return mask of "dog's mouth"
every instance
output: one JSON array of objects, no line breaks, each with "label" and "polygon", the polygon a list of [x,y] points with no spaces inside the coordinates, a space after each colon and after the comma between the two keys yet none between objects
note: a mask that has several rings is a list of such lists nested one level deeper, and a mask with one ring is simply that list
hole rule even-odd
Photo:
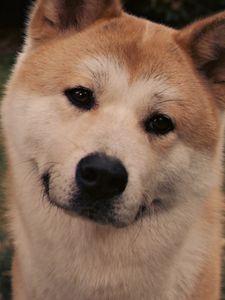
[{"label": "dog's mouth", "polygon": [[[97,201],[92,199],[89,195],[77,192],[68,200],[68,204],[62,204],[57,202],[50,194],[50,173],[45,173],[42,177],[42,183],[45,195],[46,195],[49,202],[52,205],[63,210],[67,214],[71,216],[79,216],[99,224],[104,225],[111,225],[118,228],[126,227],[140,220],[145,217],[150,215],[152,211],[147,204],[141,204],[136,215],[133,219],[133,221],[128,222],[124,222],[118,219],[115,211],[115,207],[120,200],[119,198],[109,199],[101,199],[101,201]],[[155,209],[159,207],[161,203],[161,199],[155,199],[152,203]]]},{"label": "dog's mouth", "polygon": [[41,179],[45,194],[48,196],[49,199],[49,192],[50,176],[50,172],[49,174],[48,172],[44,174]]}]

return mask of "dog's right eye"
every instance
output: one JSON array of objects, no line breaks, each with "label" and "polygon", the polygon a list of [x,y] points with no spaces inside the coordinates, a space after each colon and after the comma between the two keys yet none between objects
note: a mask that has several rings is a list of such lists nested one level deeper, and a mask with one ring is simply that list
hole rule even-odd
[{"label": "dog's right eye", "polygon": [[93,91],[87,88],[79,86],[71,89],[67,89],[64,93],[70,102],[77,107],[83,110],[88,110],[92,109],[95,105],[95,97]]}]

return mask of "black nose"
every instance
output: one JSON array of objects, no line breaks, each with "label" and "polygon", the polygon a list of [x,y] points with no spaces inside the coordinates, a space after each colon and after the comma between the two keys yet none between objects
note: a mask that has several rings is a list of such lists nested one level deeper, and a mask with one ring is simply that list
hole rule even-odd
[{"label": "black nose", "polygon": [[81,192],[88,194],[91,198],[96,199],[108,199],[116,196],[121,194],[125,189],[127,185],[128,179],[128,174],[125,168],[121,162],[117,159],[112,157],[107,156],[101,153],[95,153],[87,156],[80,161],[77,167],[76,178],[77,184]]}]

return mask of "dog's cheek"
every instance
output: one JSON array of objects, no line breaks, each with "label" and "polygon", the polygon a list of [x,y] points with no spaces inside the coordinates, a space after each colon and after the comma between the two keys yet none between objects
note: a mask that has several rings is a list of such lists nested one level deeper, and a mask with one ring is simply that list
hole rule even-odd
[{"label": "dog's cheek", "polygon": [[[13,155],[18,157],[21,160],[25,161],[31,159],[31,154],[36,150],[31,136],[35,136],[35,132],[37,132],[37,128],[33,131],[32,119],[29,115],[29,105],[27,105],[27,101],[25,99],[30,100],[25,94],[18,91],[13,94],[13,95],[9,94],[5,100],[2,107],[3,123],[5,134],[9,148],[14,152]],[[16,151],[13,150],[16,149]]]},{"label": "dog's cheek", "polygon": [[213,173],[213,159],[209,153],[201,153],[194,149],[188,147],[180,141],[165,155],[161,156],[156,153],[152,154],[156,163],[148,164],[149,172],[145,174],[145,178],[142,182],[143,184],[142,188],[145,192],[145,200],[149,208],[155,200],[159,201],[162,210],[167,211],[177,207],[187,207],[187,209],[194,210],[198,208],[202,203],[204,198],[218,179],[218,175]]},{"label": "dog's cheek", "polygon": [[195,210],[203,203],[203,201],[217,180],[217,175],[213,171],[213,160],[208,153],[201,153],[193,149],[187,147],[183,147],[182,152],[180,148],[178,153],[174,152],[174,155],[166,162],[164,162],[164,166],[162,169],[163,176],[158,182],[158,191],[162,198],[168,201],[168,207],[181,206],[188,208],[186,209]]},{"label": "dog's cheek", "polygon": [[[3,110],[6,110],[7,119],[5,123],[10,133],[10,141],[14,144],[14,148],[16,148],[19,156],[24,159],[35,159],[38,163],[43,164],[53,160],[57,162],[63,155],[64,144],[61,137],[66,138],[67,130],[62,125],[61,119],[62,117],[57,106],[57,102],[62,101],[61,97],[53,99],[52,97],[39,97],[35,95],[29,95],[24,92],[18,91],[16,101],[13,101],[9,111],[7,107]],[[68,148],[71,143],[68,143],[67,149]]]},{"label": "dog's cheek", "polygon": [[[17,96],[12,95],[8,95],[8,99],[4,104],[3,110],[5,118],[4,123],[6,131],[10,133],[8,138],[9,140],[17,150],[18,154],[25,157],[30,155],[33,152],[37,152],[41,150],[41,146],[45,138],[47,130],[45,122],[46,117],[45,116],[44,107],[42,104],[26,94],[20,91],[16,91]],[[46,131],[44,134],[44,126]],[[16,99],[11,99],[14,97]]]}]

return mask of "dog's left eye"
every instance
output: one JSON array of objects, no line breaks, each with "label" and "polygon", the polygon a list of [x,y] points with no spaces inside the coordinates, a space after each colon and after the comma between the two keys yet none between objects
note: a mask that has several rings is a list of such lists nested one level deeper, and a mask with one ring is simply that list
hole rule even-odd
[{"label": "dog's left eye", "polygon": [[153,116],[145,122],[145,130],[149,132],[158,135],[165,135],[174,130],[175,128],[175,126],[173,122],[168,116],[161,114],[156,114]]},{"label": "dog's left eye", "polygon": [[68,89],[64,92],[70,102],[75,106],[83,110],[88,110],[92,109],[95,105],[95,99],[93,91],[87,88],[79,86],[71,89]]}]

